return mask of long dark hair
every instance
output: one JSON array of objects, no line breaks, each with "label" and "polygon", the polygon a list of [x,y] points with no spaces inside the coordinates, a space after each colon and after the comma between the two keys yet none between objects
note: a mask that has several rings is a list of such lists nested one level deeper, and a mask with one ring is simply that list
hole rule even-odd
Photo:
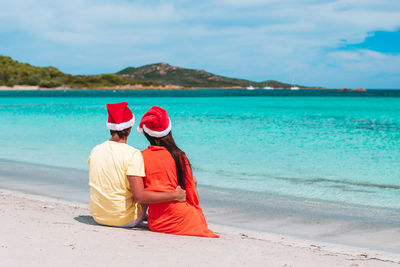
[{"label": "long dark hair", "polygon": [[178,184],[184,189],[186,188],[185,179],[190,174],[186,172],[186,164],[188,164],[191,172],[191,165],[185,154],[176,144],[172,136],[171,131],[167,136],[159,138],[153,137],[144,132],[145,137],[147,138],[151,145],[156,146],[161,146],[166,148],[174,159],[176,167]]}]

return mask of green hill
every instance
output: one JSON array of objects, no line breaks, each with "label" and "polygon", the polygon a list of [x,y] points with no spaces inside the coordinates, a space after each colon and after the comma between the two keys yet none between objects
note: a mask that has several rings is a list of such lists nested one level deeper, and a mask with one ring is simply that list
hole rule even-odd
[{"label": "green hill", "polygon": [[210,88],[233,87],[246,87],[250,86],[261,88],[259,87],[269,86],[275,88],[288,88],[292,85],[272,80],[270,80],[263,82],[257,82],[241,79],[230,78],[213,74],[203,70],[191,69],[187,69],[170,65],[166,63],[158,63],[142,66],[137,68],[133,67],[129,67],[122,70],[117,73],[122,77],[134,79],[140,81],[155,81],[167,84],[179,85],[185,87]]},{"label": "green hill", "polygon": [[153,82],[136,81],[129,78],[124,78],[116,74],[84,75],[72,75],[66,74],[53,67],[40,67],[32,66],[29,64],[16,61],[9,57],[0,56],[0,86],[28,85],[39,86],[45,88],[52,88],[61,86],[65,86],[75,88],[94,88],[109,87],[123,85],[135,85],[140,84],[144,86],[159,85],[159,83]]},{"label": "green hill", "polygon": [[44,87],[52,87],[61,86],[67,78],[67,75],[61,72],[57,69],[53,67],[35,67],[25,63],[21,63],[17,61],[12,60],[10,57],[0,56],[0,85],[12,86],[15,85],[38,85]]}]

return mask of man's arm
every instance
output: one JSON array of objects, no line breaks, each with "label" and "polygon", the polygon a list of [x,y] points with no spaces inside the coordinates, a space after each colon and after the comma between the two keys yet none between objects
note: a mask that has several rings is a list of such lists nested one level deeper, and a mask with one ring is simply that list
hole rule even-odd
[{"label": "man's arm", "polygon": [[143,177],[135,176],[128,176],[128,180],[129,180],[133,196],[136,201],[140,203],[147,204],[166,202],[173,201],[177,201],[182,202],[186,201],[186,192],[179,185],[174,192],[162,192],[148,191],[144,190]]}]

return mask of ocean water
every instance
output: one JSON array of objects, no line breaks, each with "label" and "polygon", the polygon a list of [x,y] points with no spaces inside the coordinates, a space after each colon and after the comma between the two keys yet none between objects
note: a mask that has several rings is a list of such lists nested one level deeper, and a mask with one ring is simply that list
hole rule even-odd
[{"label": "ocean water", "polygon": [[[137,119],[136,128],[142,115],[153,105],[161,106],[169,112],[172,122],[172,132],[176,142],[188,155],[205,197],[201,199],[211,207],[223,203],[238,203],[239,199],[245,203],[236,204],[251,209],[261,206],[259,214],[264,213],[262,206],[271,205],[271,198],[296,200],[300,203],[326,203],[330,205],[350,206],[368,210],[395,212],[394,223],[400,222],[400,187],[400,90],[373,90],[366,92],[356,92],[265,90],[199,90],[195,91],[125,91],[70,91],[0,92],[0,161],[0,172],[12,163],[28,166],[44,166],[71,170],[76,174],[55,179],[51,190],[63,181],[81,187],[87,184],[87,159],[92,148],[110,137],[105,123],[107,119],[106,103],[127,101]],[[148,144],[144,136],[134,132],[128,139],[128,144],[144,150]],[[0,182],[0,188],[13,183],[4,175]],[[209,198],[214,198],[214,204],[207,202]],[[26,181],[42,178],[33,176]],[[80,171],[84,175],[75,175]]]}]

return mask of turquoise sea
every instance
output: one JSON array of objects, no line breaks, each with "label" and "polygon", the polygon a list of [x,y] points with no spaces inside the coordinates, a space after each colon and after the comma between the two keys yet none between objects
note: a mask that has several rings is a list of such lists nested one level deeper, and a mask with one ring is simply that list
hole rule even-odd
[{"label": "turquoise sea", "polygon": [[[307,223],[353,222],[396,228],[400,221],[400,90],[372,90],[365,92],[262,90],[130,91],[89,91],[58,91],[0,92],[0,187],[22,190],[55,196],[61,198],[83,201],[87,200],[87,158],[93,146],[110,138],[105,123],[107,119],[106,103],[127,101],[138,122],[143,114],[153,105],[161,106],[169,112],[172,122],[172,132],[177,143],[189,156],[200,185],[200,197],[211,220],[253,228],[286,232],[302,235],[292,227],[304,228]],[[144,137],[134,131],[127,143],[142,150],[148,145]],[[278,222],[283,219],[291,221],[290,227],[283,228]],[[300,217],[303,226],[299,226]]]}]

